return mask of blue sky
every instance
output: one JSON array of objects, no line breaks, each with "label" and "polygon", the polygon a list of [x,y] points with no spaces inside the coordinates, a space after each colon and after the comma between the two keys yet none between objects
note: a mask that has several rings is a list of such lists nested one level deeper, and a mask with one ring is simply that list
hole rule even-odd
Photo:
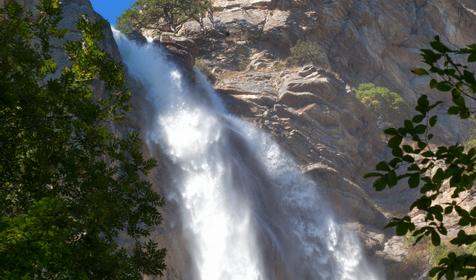
[{"label": "blue sky", "polygon": [[131,6],[134,0],[91,0],[93,6],[96,12],[100,14],[105,18],[113,25],[115,25],[117,17],[121,15],[124,10]]}]

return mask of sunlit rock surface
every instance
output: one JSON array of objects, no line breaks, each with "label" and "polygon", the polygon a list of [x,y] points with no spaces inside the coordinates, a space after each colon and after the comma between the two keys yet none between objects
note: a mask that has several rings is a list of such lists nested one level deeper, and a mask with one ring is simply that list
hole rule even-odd
[{"label": "sunlit rock surface", "polygon": [[[199,60],[213,78],[218,91],[222,92],[229,109],[270,132],[296,159],[311,178],[326,185],[329,197],[342,219],[364,225],[355,228],[368,246],[379,258],[388,260],[389,279],[399,279],[403,275],[409,279],[418,279],[427,269],[428,262],[405,259],[409,248],[399,239],[390,239],[390,232],[384,233],[385,238],[376,238],[372,232],[380,232],[385,222],[384,216],[405,213],[414,194],[402,188],[380,194],[375,193],[368,182],[362,179],[363,174],[373,168],[375,162],[386,157],[381,134],[372,115],[353,96],[352,89],[361,83],[370,82],[387,87],[401,94],[411,105],[422,92],[439,99],[438,93],[427,91],[427,81],[412,74],[410,70],[420,64],[419,48],[425,48],[436,34],[445,42],[459,48],[476,40],[476,3],[470,0],[402,1],[369,1],[351,0],[329,1],[293,1],[285,0],[259,1],[256,5],[249,1],[216,1],[215,23],[204,30],[195,23],[187,22],[180,34],[195,40],[199,49]],[[321,52],[317,66],[288,66],[285,61],[290,54],[290,48],[299,40],[312,41],[319,45]],[[468,125],[443,115],[445,108],[441,108],[441,142],[465,141]]]},{"label": "sunlit rock surface", "polygon": [[[373,82],[399,92],[410,103],[415,101],[419,93],[426,92],[426,81],[411,74],[410,69],[419,63],[418,50],[427,45],[434,35],[440,35],[444,41],[455,46],[462,46],[476,41],[476,3],[471,0],[435,0],[369,1],[353,0],[323,1],[258,0],[236,1],[215,0],[216,8],[214,30],[209,22],[204,30],[192,22],[186,24],[179,35],[194,42],[195,54],[178,49],[188,66],[198,59],[207,66],[218,90],[230,111],[266,130],[299,164],[302,172],[315,182],[325,187],[326,195],[333,206],[337,216],[356,232],[368,249],[369,255],[386,262],[388,279],[419,279],[427,269],[428,261],[422,256],[417,261],[408,259],[409,247],[405,240],[393,237],[390,232],[382,232],[385,219],[395,213],[404,213],[412,194],[399,189],[379,195],[372,191],[369,182],[362,179],[362,175],[373,168],[375,162],[386,157],[381,134],[374,118],[353,96],[351,89],[364,82]],[[313,66],[289,66],[285,62],[291,48],[299,40],[315,41],[321,49],[320,62]],[[64,0],[65,17],[60,25],[73,31],[66,39],[74,39],[78,36],[75,26],[78,14],[84,13],[95,19],[100,19],[87,0]],[[134,77],[129,77],[133,95],[134,110],[129,121],[132,127],[143,127],[150,109],[144,99],[144,90]],[[185,241],[179,238],[163,240],[178,251],[169,257],[168,279],[177,279],[187,267],[181,267],[190,257],[183,249]],[[443,141],[464,141],[467,131],[465,125],[448,118],[443,119]],[[106,29],[103,47],[115,58],[119,58],[117,47],[110,31]],[[160,174],[165,170],[162,164],[154,181],[157,188],[171,180]],[[59,51],[55,54],[61,67],[69,64],[63,52]],[[97,94],[105,94],[101,85],[95,85]],[[23,1],[29,7],[33,7],[35,1]]]}]

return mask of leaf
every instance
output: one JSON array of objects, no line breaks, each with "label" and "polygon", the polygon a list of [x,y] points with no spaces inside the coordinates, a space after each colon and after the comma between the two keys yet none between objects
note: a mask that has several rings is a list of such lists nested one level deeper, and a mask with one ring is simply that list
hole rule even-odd
[{"label": "leaf", "polygon": [[398,182],[398,178],[395,172],[394,171],[390,171],[387,175],[387,183],[389,187],[391,187],[395,186]]},{"label": "leaf", "polygon": [[475,78],[474,73],[470,72],[471,71],[464,70],[463,75],[463,79],[468,83],[472,84],[476,83],[476,79]]},{"label": "leaf", "polygon": [[432,127],[436,125],[438,118],[436,115],[434,116],[432,116],[429,121],[429,125]]},{"label": "leaf", "polygon": [[459,230],[459,231],[456,238],[453,238],[450,242],[451,244],[459,246],[472,244],[474,240],[472,240],[464,230]]},{"label": "leaf", "polygon": [[470,212],[470,215],[476,218],[476,206],[474,207],[473,208]]},{"label": "leaf", "polygon": [[[440,268],[438,267],[434,267],[436,268],[432,268],[429,273],[429,276],[432,277],[438,276],[436,275],[440,272]],[[441,279],[441,277],[438,277],[438,279]]]},{"label": "leaf", "polygon": [[449,205],[451,206],[447,206],[444,211],[444,212],[446,215],[451,214],[453,210],[453,206]]},{"label": "leaf", "polygon": [[438,231],[443,235],[447,235],[448,233],[447,229],[445,228],[447,227],[441,226],[439,228],[438,226]]},{"label": "leaf", "polygon": [[448,114],[453,115],[455,115],[459,113],[460,111],[460,109],[459,108],[455,106],[452,106],[448,108]]},{"label": "leaf", "polygon": [[454,89],[452,92],[452,99],[455,104],[461,107],[463,107],[465,106],[465,102],[464,98],[461,94],[457,89]]},{"label": "leaf", "polygon": [[376,191],[380,191],[384,190],[387,185],[387,182],[385,177],[382,177],[378,179],[374,182],[373,187],[374,187]]},{"label": "leaf", "polygon": [[466,119],[470,117],[470,112],[468,108],[464,107],[464,109],[460,111],[459,115],[461,119]]},{"label": "leaf", "polygon": [[388,135],[397,135],[398,133],[397,129],[393,128],[388,128],[384,130],[384,133]]},{"label": "leaf", "polygon": [[421,125],[417,125],[414,129],[414,132],[417,134],[421,134],[425,133],[427,126],[422,124],[419,124]]},{"label": "leaf", "polygon": [[409,178],[408,183],[410,187],[410,188],[414,188],[418,187],[418,186],[420,182],[420,175],[419,173],[416,173],[412,174]]},{"label": "leaf", "polygon": [[396,234],[399,236],[403,236],[407,234],[408,230],[408,228],[406,224],[401,223],[396,226]]},{"label": "leaf", "polygon": [[445,81],[441,81],[443,82],[439,82],[436,86],[436,87],[439,91],[446,92],[450,91],[453,87],[453,85],[449,82]]},{"label": "leaf", "polygon": [[405,152],[407,153],[411,153],[413,152],[413,148],[409,145],[403,145],[402,147]]},{"label": "leaf", "polygon": [[428,65],[432,65],[436,62],[441,58],[441,54],[436,53],[433,51],[429,49],[422,49],[421,52],[424,59],[424,62],[428,64]]},{"label": "leaf", "polygon": [[398,148],[400,147],[396,147],[392,149],[392,155],[398,158],[399,158],[403,156],[403,153],[402,149]]},{"label": "leaf", "polygon": [[413,73],[419,76],[422,76],[430,74],[428,72],[428,71],[422,68],[416,68],[412,70]]},{"label": "leaf", "polygon": [[427,157],[433,157],[434,155],[433,151],[429,150],[421,154],[422,156]]},{"label": "leaf", "polygon": [[398,135],[393,137],[389,140],[388,145],[391,148],[398,147],[401,143],[403,139],[401,136]]},{"label": "leaf", "polygon": [[439,235],[436,231],[432,231],[431,234],[431,240],[433,245],[435,246],[439,246],[441,242],[440,236]]},{"label": "leaf", "polygon": [[412,122],[416,123],[420,123],[425,117],[424,115],[418,114],[420,115],[415,115],[417,116],[413,117]]},{"label": "leaf", "polygon": [[411,206],[411,209],[415,208],[415,207],[419,209],[420,210],[426,210],[430,207],[432,202],[430,198],[426,196],[424,196],[414,202]]},{"label": "leaf", "polygon": [[429,44],[433,47],[432,48],[441,53],[445,53],[449,51],[449,48],[444,45],[440,40],[439,37],[435,37],[435,39]]},{"label": "leaf", "polygon": [[468,226],[470,223],[470,218],[468,216],[464,216],[462,217],[461,217],[458,223],[458,225],[462,226],[465,227],[463,226]]},{"label": "leaf", "polygon": [[429,105],[429,101],[427,96],[426,95],[422,95],[418,100],[417,102],[418,104],[419,105],[425,108],[427,108]]},{"label": "leaf", "polygon": [[468,62],[476,62],[476,52],[474,52],[470,54],[468,58]]},{"label": "leaf", "polygon": [[380,171],[390,171],[390,169],[388,165],[385,161],[381,161],[383,162],[379,162],[376,166],[376,169]]},{"label": "leaf", "polygon": [[449,268],[446,272],[446,276],[445,274],[446,280],[454,280],[455,278],[454,271],[450,269]]},{"label": "leaf", "polygon": [[428,144],[424,142],[420,141],[417,143],[417,145],[419,149],[423,149],[427,147]]},{"label": "leaf", "polygon": [[406,155],[402,157],[403,160],[407,162],[411,163],[415,162],[415,160],[412,156],[408,155]]}]

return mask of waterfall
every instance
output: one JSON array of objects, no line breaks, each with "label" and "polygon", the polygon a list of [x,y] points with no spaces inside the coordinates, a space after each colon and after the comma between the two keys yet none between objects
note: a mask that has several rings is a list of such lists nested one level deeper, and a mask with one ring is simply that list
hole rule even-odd
[{"label": "waterfall", "polygon": [[270,136],[227,112],[219,97],[201,74],[196,71],[194,82],[190,81],[173,62],[167,59],[166,50],[154,43],[137,44],[114,30],[114,35],[124,62],[130,74],[142,84],[153,112],[148,116],[150,124],[145,132],[147,145],[152,149],[158,146],[170,163],[174,180],[165,190],[166,199],[177,204],[181,226],[180,236],[186,243],[184,247],[191,259],[190,270],[182,279],[213,280],[317,279],[368,280],[377,279],[366,263],[357,238],[335,222],[330,206],[320,194],[318,185],[304,176],[296,164]]}]

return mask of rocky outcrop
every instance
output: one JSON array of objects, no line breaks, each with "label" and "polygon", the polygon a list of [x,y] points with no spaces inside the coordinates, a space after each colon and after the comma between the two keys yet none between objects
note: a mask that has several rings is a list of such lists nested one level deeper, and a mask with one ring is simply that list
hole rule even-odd
[{"label": "rocky outcrop", "polygon": [[386,218],[366,191],[368,186],[361,184],[361,176],[383,152],[383,145],[379,137],[379,131],[373,118],[362,105],[350,94],[346,91],[344,83],[332,73],[314,66],[306,66],[298,69],[286,69],[277,71],[273,68],[263,69],[256,73],[237,74],[218,80],[216,87],[224,96],[230,110],[252,121],[272,133],[285,149],[293,155],[301,164],[303,171],[322,186],[331,199],[339,216],[348,221],[357,221],[368,226],[382,228]]},{"label": "rocky outcrop", "polygon": [[[425,79],[416,77],[410,71],[419,61],[419,49],[426,46],[433,37],[438,34],[449,44],[459,46],[471,43],[474,38],[473,31],[476,26],[474,1],[462,0],[415,1],[411,0],[399,1],[395,3],[387,1],[359,1],[353,0],[331,1],[304,1],[275,0],[271,1],[215,1],[216,10],[214,28],[222,31],[217,34],[205,34],[196,23],[190,22],[180,31],[183,35],[198,38],[201,43],[202,54],[215,60],[225,68],[251,57],[257,53],[265,51],[277,60],[286,58],[291,47],[299,40],[307,40],[317,43],[321,50],[321,64],[339,75],[351,88],[365,82],[369,82],[388,87],[402,94],[407,101],[413,103],[420,92],[427,92]],[[442,122],[446,123],[442,140],[462,140],[466,135],[466,128],[453,119],[442,116]]]},{"label": "rocky outcrop", "polygon": [[171,59],[179,65],[184,69],[190,73],[195,63],[195,58],[198,53],[198,49],[197,49],[194,41],[185,37],[181,36],[175,36],[174,34],[162,33],[159,38],[156,42],[160,44],[166,48],[169,52]]},{"label": "rocky outcrop", "polygon": [[[171,55],[189,71],[196,59],[202,60],[216,80],[215,85],[231,111],[267,130],[300,164],[303,172],[317,182],[334,206],[337,216],[358,232],[371,254],[386,261],[390,278],[400,279],[403,274],[391,273],[404,271],[403,267],[408,265],[408,243],[381,230],[388,216],[406,209],[408,200],[414,196],[397,188],[391,197],[376,194],[361,176],[373,168],[375,162],[385,157],[383,141],[374,116],[353,96],[352,89],[362,82],[373,82],[399,92],[410,103],[415,101],[418,94],[426,91],[424,79],[414,77],[409,71],[419,60],[418,49],[427,45],[434,35],[440,34],[445,41],[458,47],[476,40],[474,33],[476,25],[476,3],[471,0],[406,0],[398,1],[376,0],[303,1],[283,0],[215,0],[215,21],[203,29],[194,22],[186,23],[178,36],[166,34],[157,39],[171,51]],[[291,48],[299,39],[317,43],[322,51],[317,65],[292,66],[286,63]],[[100,19],[87,0],[64,0],[65,17],[60,26],[72,31],[65,40],[78,39],[75,24],[78,14],[85,13],[95,20]],[[464,139],[466,132],[463,125],[450,118],[443,118],[444,141]],[[118,60],[119,55],[110,31],[106,28],[103,48]],[[405,280],[421,276],[423,264],[419,264],[405,273]],[[67,58],[59,47],[55,55],[63,66],[68,64]],[[140,114],[133,114],[129,122],[136,125],[144,123]],[[131,77],[130,85],[137,97],[142,91]],[[139,98],[133,98],[135,108],[146,108]],[[182,269],[172,266],[169,273],[171,279]],[[96,84],[98,94],[104,94],[104,88]],[[30,0],[24,2],[32,8],[35,2]],[[135,41],[146,40],[139,33]],[[174,257],[186,259],[190,256],[178,255]],[[180,247],[181,239],[176,241],[175,247]],[[65,41],[56,42],[59,46]]]},{"label": "rocky outcrop", "polygon": [[[386,259],[391,276],[393,271],[404,271],[407,279],[418,278],[423,274],[423,262],[410,264],[408,258],[408,246],[401,239],[392,239],[389,234],[381,231],[387,216],[408,211],[408,202],[415,198],[415,194],[400,187],[382,194],[375,193],[362,175],[372,169],[375,163],[386,156],[381,132],[377,127],[375,117],[354,98],[352,89],[365,82],[372,82],[398,92],[409,104],[413,104],[421,92],[440,99],[436,93],[427,90],[427,81],[412,74],[410,70],[420,62],[419,49],[425,47],[436,34],[452,46],[462,46],[476,41],[476,3],[470,0],[410,0],[396,1],[376,0],[368,1],[354,0],[324,1],[258,0],[236,1],[215,0],[215,22],[209,22],[205,29],[192,22],[185,24],[179,34],[195,41],[198,51],[198,57],[205,72],[213,74],[216,89],[221,92],[230,110],[270,132],[301,165],[304,172],[322,186],[335,206],[336,211],[343,220],[361,225],[355,227],[368,247],[380,258]],[[294,66],[287,63],[291,48],[300,39],[318,44],[321,52],[316,65]],[[441,114],[441,142],[463,141],[468,134],[467,124]]]}]

